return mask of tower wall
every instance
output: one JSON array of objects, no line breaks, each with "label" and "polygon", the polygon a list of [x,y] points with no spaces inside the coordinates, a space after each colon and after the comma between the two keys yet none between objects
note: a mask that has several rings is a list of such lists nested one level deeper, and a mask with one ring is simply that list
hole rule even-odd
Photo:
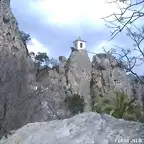
[{"label": "tower wall", "polygon": [[87,49],[86,48],[86,43],[82,41],[76,41],[74,44],[76,49],[81,50]]}]

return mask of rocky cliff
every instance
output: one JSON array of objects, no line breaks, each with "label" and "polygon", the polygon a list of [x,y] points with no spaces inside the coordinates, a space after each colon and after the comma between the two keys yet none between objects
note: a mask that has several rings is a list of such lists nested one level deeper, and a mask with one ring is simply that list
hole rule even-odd
[{"label": "rocky cliff", "polygon": [[[28,109],[28,103],[29,103],[26,99],[27,92],[28,88],[28,84],[32,81],[34,77],[31,77],[31,73],[35,72],[34,71],[34,64],[31,59],[28,55],[26,47],[23,42],[20,36],[19,31],[16,20],[11,11],[10,5],[10,1],[8,0],[1,0],[0,3],[0,86],[0,96],[1,94],[0,101],[0,122],[1,120],[0,134],[8,130],[6,129],[11,129],[20,127],[22,125],[26,122],[26,117]],[[1,127],[5,127],[5,131],[3,128]]]},{"label": "rocky cliff", "polygon": [[[60,111],[62,109],[61,113],[66,113],[64,112],[66,108],[63,108],[62,107],[62,105],[66,105],[67,104],[62,104],[64,100],[66,97],[70,97],[74,94],[79,94],[84,100],[86,104],[85,109],[85,111],[90,111],[90,90],[91,70],[91,63],[86,51],[73,51],[70,56],[68,60],[67,59],[63,57],[59,57],[59,60],[60,62],[58,66],[54,68],[50,69],[45,68],[41,70],[40,71],[37,75],[37,83],[41,86],[47,87],[49,89],[46,93],[47,96],[52,96],[54,100],[55,99],[53,103],[58,103],[55,105],[59,105],[58,109],[56,106],[50,106],[54,109],[56,109]],[[47,105],[50,105],[49,101]],[[48,93],[52,92],[51,93],[51,94]],[[64,117],[66,116],[61,116]]]},{"label": "rocky cliff", "polygon": [[115,91],[124,91],[128,96],[133,97],[134,97],[137,102],[142,105],[144,96],[143,93],[143,85],[139,82],[135,82],[136,78],[134,79],[130,79],[123,67],[123,65],[116,60],[115,57],[111,56],[107,54],[98,54],[93,57],[92,66],[92,72],[91,87],[94,92],[97,96],[102,94],[103,95],[108,95],[108,93],[112,93]]},{"label": "rocky cliff", "polygon": [[71,54],[67,63],[66,72],[67,81],[70,86],[72,93],[77,93],[82,96],[83,96],[84,99],[86,104],[85,111],[90,111],[90,90],[91,72],[91,64],[90,60],[86,51],[73,51]]},{"label": "rocky cliff", "polygon": [[[52,69],[45,69],[41,70],[37,76],[37,82],[41,85],[45,85],[45,86],[50,88],[50,84],[53,88],[52,92],[53,98],[55,97],[60,98],[59,101],[57,98],[57,104],[60,104],[60,99],[63,101],[67,96],[72,96],[72,94],[76,93],[83,97],[86,104],[84,112],[92,110],[91,109],[91,97],[93,96],[97,98],[101,96],[101,95],[106,96],[114,94],[114,91],[122,91],[126,93],[129,97],[134,97],[137,102],[142,105],[143,103],[143,87],[140,83],[136,83],[134,80],[130,80],[125,71],[115,59],[114,57],[104,54],[98,54],[93,57],[93,59],[92,64],[90,61],[86,51],[81,51],[73,50],[68,60],[66,58],[62,57],[59,58],[60,62],[60,64],[56,67]],[[64,118],[65,112],[64,113],[65,108],[63,108],[62,112],[64,112],[62,117]],[[49,96],[48,92],[46,95]]]},{"label": "rocky cliff", "polygon": [[94,91],[94,96],[106,95],[116,89],[125,91],[128,95],[133,96],[142,104],[143,97],[143,86],[135,83],[131,84],[131,82],[128,78],[125,71],[120,67],[113,57],[103,54],[99,54],[94,56],[92,63],[91,63],[86,51],[78,51],[74,50],[72,51],[68,60],[63,57],[59,57],[59,65],[55,67],[51,68],[45,68],[36,73],[34,64],[29,56],[28,51],[20,36],[18,26],[15,18],[13,15],[9,6],[9,0],[1,0],[0,3],[0,59],[0,82],[1,86],[0,91],[1,96],[0,101],[0,119],[1,125],[0,134],[2,135],[10,130],[18,128],[26,124],[31,122],[42,121],[48,121],[56,119],[61,119],[68,118],[72,116],[71,112],[68,110],[67,105],[64,101],[66,97],[70,97],[76,93],[80,95],[84,100],[86,104],[84,111],[90,111],[91,109],[90,102],[91,104],[91,91]]}]

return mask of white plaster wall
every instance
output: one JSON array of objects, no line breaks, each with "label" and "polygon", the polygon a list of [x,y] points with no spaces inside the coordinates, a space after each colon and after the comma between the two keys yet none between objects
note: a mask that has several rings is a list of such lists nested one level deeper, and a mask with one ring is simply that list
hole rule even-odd
[{"label": "white plaster wall", "polygon": [[[78,41],[74,44],[78,45],[75,47],[80,50],[86,49],[86,43],[81,41]],[[83,47],[81,49],[80,44],[81,42],[83,45]]]}]

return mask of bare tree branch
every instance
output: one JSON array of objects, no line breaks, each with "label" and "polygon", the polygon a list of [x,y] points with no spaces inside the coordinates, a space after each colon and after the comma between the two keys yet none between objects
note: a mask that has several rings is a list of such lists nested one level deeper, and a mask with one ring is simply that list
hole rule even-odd
[{"label": "bare tree branch", "polygon": [[[119,10],[120,10],[120,13],[114,13],[110,15],[103,18],[102,19],[107,23],[106,26],[111,29],[113,29],[111,33],[111,39],[112,39],[118,34],[124,30],[124,28],[129,27],[127,26],[133,23],[137,20],[143,17],[144,17],[144,0],[136,1],[138,0],[133,1],[129,1],[131,2],[129,3],[128,4],[126,0],[116,0],[108,3],[112,4],[113,3],[117,5]],[[122,7],[121,5],[122,3],[125,4],[125,7]],[[129,16],[128,14],[129,12]],[[110,20],[111,19],[113,20]]]}]

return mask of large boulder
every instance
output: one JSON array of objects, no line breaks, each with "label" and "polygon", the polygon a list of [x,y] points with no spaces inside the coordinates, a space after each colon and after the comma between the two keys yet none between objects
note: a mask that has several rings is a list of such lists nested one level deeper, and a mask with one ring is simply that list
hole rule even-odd
[{"label": "large boulder", "polygon": [[121,119],[117,119],[110,116],[104,114],[102,115],[95,113],[90,112],[88,113],[83,113],[75,116],[69,119],[50,121],[52,122],[32,123],[28,124],[25,126],[19,129],[11,136],[10,135],[8,139],[0,141],[0,144],[108,144],[129,143],[133,144],[138,143],[144,143],[144,126],[143,124],[131,121],[126,121]]}]

